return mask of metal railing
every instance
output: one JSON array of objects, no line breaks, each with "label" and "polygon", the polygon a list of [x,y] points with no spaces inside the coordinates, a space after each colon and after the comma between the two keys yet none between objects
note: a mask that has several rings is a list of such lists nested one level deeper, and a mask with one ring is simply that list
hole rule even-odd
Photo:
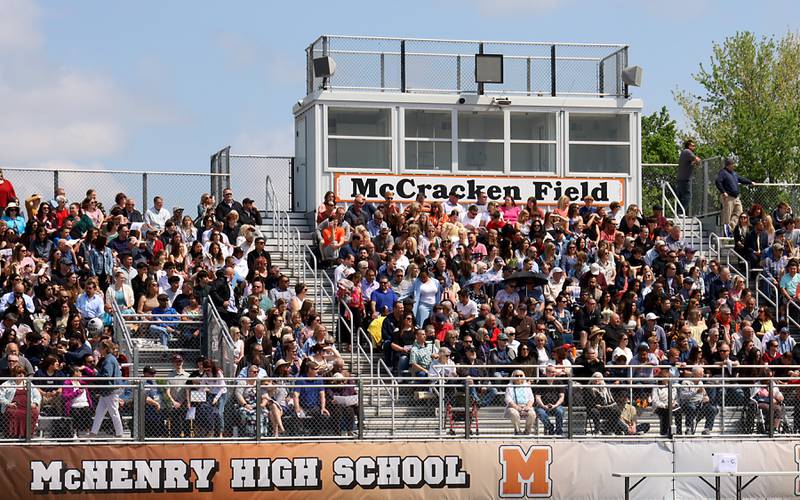
[{"label": "metal railing", "polygon": [[[627,96],[628,89],[621,79],[621,71],[627,65],[628,47],[623,44],[601,44],[460,40],[322,35],[306,49],[307,79],[307,95],[312,94],[318,90],[351,90],[373,92],[493,94],[540,96],[572,95],[577,96]],[[474,79],[476,54],[503,54],[504,80],[501,84],[477,84]],[[330,55],[336,62],[336,73],[326,77],[316,77],[313,70],[313,59]]]},{"label": "metal railing", "polygon": [[701,221],[696,217],[688,216],[685,208],[668,182],[662,180],[662,205],[666,216],[673,219],[675,223],[679,225],[684,233],[683,236],[687,241],[689,245],[696,249],[699,253],[703,254],[703,226]]},{"label": "metal railing", "polygon": [[[733,248],[730,248],[726,256],[726,264],[731,271],[736,274],[740,276],[744,279],[746,289],[750,287],[750,271],[749,262],[742,256]],[[739,261],[739,263],[743,266],[744,270],[743,272],[738,269],[735,265],[731,265],[730,261],[731,255],[735,256]]]},{"label": "metal railing", "polygon": [[[319,378],[312,391],[325,391],[325,405],[309,394],[303,377],[283,379],[133,377],[125,379],[85,377],[43,379],[39,378],[0,379],[0,404],[8,405],[6,393],[23,387],[30,396],[24,408],[6,407],[6,427],[0,430],[0,442],[74,443],[76,439],[118,442],[253,440],[289,440],[403,438],[509,438],[515,431],[535,435],[542,427],[549,438],[624,439],[662,439],[694,434],[701,420],[709,437],[740,438],[797,437],[800,423],[800,401],[795,379],[786,377],[722,377],[651,379],[606,378],[604,385],[585,378],[551,378],[535,383],[524,377],[520,388],[531,388],[529,395],[514,392],[516,377],[438,377],[383,380],[366,377],[349,379]],[[117,402],[122,432],[110,425],[109,416],[98,412],[98,399],[111,397]],[[630,402],[639,426],[620,425],[620,412]],[[363,398],[373,390],[378,398]],[[456,432],[463,421],[464,433]],[[96,434],[87,435],[93,424]]]},{"label": "metal railing", "polygon": [[762,299],[772,306],[777,318],[778,313],[779,293],[778,287],[770,281],[767,277],[760,273],[756,276],[756,306],[760,308]]}]

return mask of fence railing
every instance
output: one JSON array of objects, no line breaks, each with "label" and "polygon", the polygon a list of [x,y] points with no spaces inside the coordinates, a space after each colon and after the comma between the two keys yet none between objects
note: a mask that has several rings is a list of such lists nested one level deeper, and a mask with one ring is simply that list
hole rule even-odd
[{"label": "fence railing", "polygon": [[36,168],[3,166],[4,176],[17,186],[24,186],[25,195],[36,193],[40,194],[43,201],[50,201],[56,188],[64,188],[69,202],[82,202],[88,189],[96,189],[98,198],[107,212],[115,202],[115,195],[119,192],[125,193],[128,198],[135,201],[137,209],[143,214],[152,204],[152,197],[162,196],[167,209],[177,206],[183,207],[186,215],[196,216],[194,208],[199,204],[200,194],[207,192],[210,181],[227,182],[230,174],[226,173],[193,172],[189,171],[121,170],[100,169],[96,170],[63,168]]},{"label": "fence railing", "polygon": [[[452,40],[324,35],[313,42],[306,50],[307,78],[307,93],[311,94],[320,89],[380,92],[452,93],[469,94],[498,94],[540,96],[572,95],[581,96],[627,96],[627,86],[621,81],[621,71],[627,64],[627,46],[622,44],[601,44]],[[476,54],[503,54],[503,82],[496,84],[478,84],[474,79]],[[328,77],[317,77],[313,70],[313,58],[331,56],[337,64],[334,74]]]},{"label": "fence railing", "polygon": [[[384,379],[368,377],[348,378],[257,378],[257,369],[251,378],[177,377],[136,377],[117,380],[93,377],[0,379],[0,403],[4,410],[0,442],[73,443],[76,439],[112,441],[226,440],[305,440],[359,438],[507,438],[513,434],[542,435],[557,438],[615,439],[644,437],[654,440],[702,433],[712,437],[797,437],[800,412],[797,386],[791,378],[724,378],[720,377],[652,379],[607,378],[603,383],[583,378],[544,378],[536,382],[525,377],[445,377]],[[29,395],[27,402],[12,403],[19,388]]]}]

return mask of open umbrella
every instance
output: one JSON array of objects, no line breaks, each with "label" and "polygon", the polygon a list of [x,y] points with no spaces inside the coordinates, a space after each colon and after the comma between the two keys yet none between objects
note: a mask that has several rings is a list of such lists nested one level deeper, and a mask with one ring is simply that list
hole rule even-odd
[{"label": "open umbrella", "polygon": [[515,281],[519,284],[532,284],[536,286],[542,286],[548,283],[548,278],[545,274],[528,271],[519,271],[512,274],[505,279],[508,281]]}]

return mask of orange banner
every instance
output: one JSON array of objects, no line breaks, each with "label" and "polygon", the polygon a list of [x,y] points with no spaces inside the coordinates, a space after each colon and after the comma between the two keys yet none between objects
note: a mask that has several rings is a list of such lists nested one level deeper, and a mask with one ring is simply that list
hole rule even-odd
[{"label": "orange banner", "polygon": [[616,444],[599,442],[541,441],[526,440],[518,442],[476,441],[409,442],[247,443],[184,443],[143,445],[9,446],[1,449],[0,484],[4,485],[4,498],[67,498],[77,494],[83,499],[100,498],[224,498],[228,500],[255,498],[308,499],[315,491],[324,499],[349,498],[401,499],[442,497],[447,498],[618,498],[622,496],[622,482],[611,478],[611,463],[619,470],[631,470],[645,463],[654,470],[671,469],[671,452],[654,443]]}]

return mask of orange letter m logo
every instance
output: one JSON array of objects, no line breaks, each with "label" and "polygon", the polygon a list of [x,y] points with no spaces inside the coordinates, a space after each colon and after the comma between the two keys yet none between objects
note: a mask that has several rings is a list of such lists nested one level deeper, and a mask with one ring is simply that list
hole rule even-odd
[{"label": "orange letter m logo", "polygon": [[522,498],[551,497],[550,465],[552,461],[552,449],[548,446],[531,446],[526,453],[519,445],[504,445],[499,447],[499,460],[502,467],[502,474],[499,486],[499,498]]}]

